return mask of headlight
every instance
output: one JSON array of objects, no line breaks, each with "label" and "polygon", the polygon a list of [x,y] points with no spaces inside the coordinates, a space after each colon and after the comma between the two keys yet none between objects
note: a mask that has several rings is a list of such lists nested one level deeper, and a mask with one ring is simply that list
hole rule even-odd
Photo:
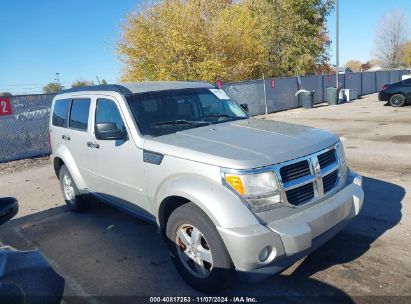
[{"label": "headlight", "polygon": [[246,202],[250,205],[253,211],[258,212],[269,210],[277,206],[281,201],[281,199],[277,179],[274,172],[270,171],[259,173],[233,173],[223,170],[223,176],[226,184],[239,195],[244,198]]}]

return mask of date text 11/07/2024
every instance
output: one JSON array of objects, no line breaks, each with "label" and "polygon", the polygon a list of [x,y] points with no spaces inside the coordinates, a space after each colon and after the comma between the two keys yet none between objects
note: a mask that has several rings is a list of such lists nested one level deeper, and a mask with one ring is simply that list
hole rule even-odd
[{"label": "date text 11/07/2024", "polygon": [[179,297],[150,297],[150,303],[256,303],[259,301],[254,297],[235,296],[233,297],[215,297],[211,296],[197,297],[186,297],[183,296]]}]

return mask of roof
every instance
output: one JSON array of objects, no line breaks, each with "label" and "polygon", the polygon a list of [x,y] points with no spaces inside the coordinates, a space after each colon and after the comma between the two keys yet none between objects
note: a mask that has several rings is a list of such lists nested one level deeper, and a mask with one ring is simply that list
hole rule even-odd
[{"label": "roof", "polygon": [[367,70],[368,71],[378,71],[385,70],[384,68],[378,65],[374,65]]},{"label": "roof", "polygon": [[213,86],[207,82],[195,81],[149,81],[145,82],[136,82],[113,84],[103,85],[89,86],[79,87],[63,90],[59,94],[76,92],[95,91],[114,91],[122,94],[126,96],[138,93],[143,93],[156,91],[173,90],[179,89],[200,88],[213,88]]}]

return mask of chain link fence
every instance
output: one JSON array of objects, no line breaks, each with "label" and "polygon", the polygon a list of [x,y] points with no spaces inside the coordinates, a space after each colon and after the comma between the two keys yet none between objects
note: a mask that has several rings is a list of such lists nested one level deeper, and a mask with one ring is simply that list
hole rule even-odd
[{"label": "chain link fence", "polygon": [[[336,74],[330,75],[318,75],[295,77],[278,78],[230,83],[226,83],[222,86],[229,96],[235,101],[240,104],[247,104],[251,115],[258,115],[275,112],[300,107],[299,98],[294,94],[301,89],[315,91],[315,104],[322,103],[324,100],[326,87],[336,87]],[[339,74],[339,78],[342,88],[349,89],[356,89],[358,96],[374,93],[380,90],[384,84],[401,80],[402,75],[410,73],[408,70],[392,70],[390,71],[364,72]]]},{"label": "chain link fence", "polygon": [[54,94],[45,94],[43,95],[35,95],[13,96],[9,98],[12,110],[12,115],[8,115],[0,116],[0,163],[20,159],[42,156],[50,154],[50,150],[48,142],[48,123],[51,104]]},{"label": "chain link fence", "polygon": [[[20,159],[36,157],[50,154],[48,139],[48,125],[51,103],[55,94],[12,96],[10,100],[13,115],[7,116],[0,116],[0,163]],[[316,76],[308,76],[279,78],[238,82],[224,84],[224,88],[229,96],[239,104],[248,104],[249,112],[252,116],[300,107],[298,97],[294,96],[299,89],[315,90],[315,103],[323,103],[325,88],[330,87],[335,87],[335,75],[324,75]],[[339,74],[339,80],[343,88],[356,89],[359,96],[377,92],[385,83],[399,81],[402,75],[410,72],[406,70],[386,71]]]}]

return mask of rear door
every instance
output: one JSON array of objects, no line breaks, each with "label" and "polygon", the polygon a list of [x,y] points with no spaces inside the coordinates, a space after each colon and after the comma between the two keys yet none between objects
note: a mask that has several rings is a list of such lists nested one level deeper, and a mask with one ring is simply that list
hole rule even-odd
[{"label": "rear door", "polygon": [[51,123],[49,131],[50,133],[50,142],[52,150],[56,150],[59,145],[66,142],[64,139],[67,134],[67,129],[68,117],[71,101],[71,99],[56,99],[53,106],[53,110],[51,116]]},{"label": "rear door", "polygon": [[87,186],[90,181],[90,177],[88,168],[89,158],[89,151],[87,144],[91,139],[91,130],[89,121],[90,119],[90,114],[91,98],[73,98],[71,101],[68,121],[67,126],[66,137],[62,139],[65,140],[67,146]]},{"label": "rear door", "polygon": [[[100,140],[96,139],[93,131],[92,140],[89,144],[90,161],[89,164],[93,176],[91,186],[91,190],[98,195],[122,207],[138,213],[141,215],[151,217],[152,209],[148,203],[143,166],[143,151],[137,147],[130,135],[128,140]],[[117,129],[124,130],[130,134],[130,130],[125,121],[124,116],[118,103],[114,98],[104,97],[96,98],[94,114],[94,124],[99,123],[116,123]]]}]

